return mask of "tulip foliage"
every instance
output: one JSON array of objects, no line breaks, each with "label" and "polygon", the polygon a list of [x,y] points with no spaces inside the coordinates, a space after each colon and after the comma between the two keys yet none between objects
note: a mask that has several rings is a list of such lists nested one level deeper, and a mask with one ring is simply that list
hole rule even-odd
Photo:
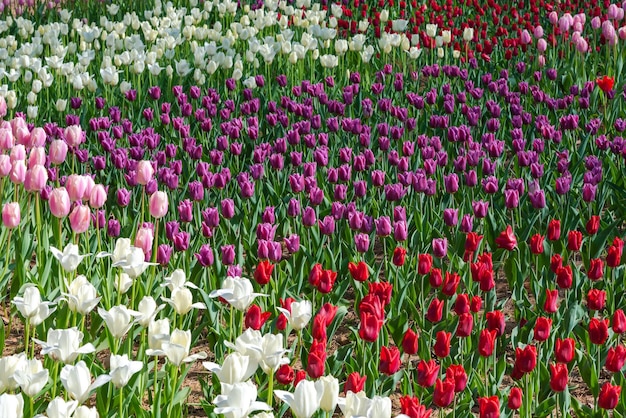
[{"label": "tulip foliage", "polygon": [[470,2],[391,0],[258,0],[192,0],[183,8],[175,2],[8,2],[0,3],[0,184],[2,218],[0,280],[4,320],[0,329],[0,417],[176,417],[191,416],[260,417],[462,417],[625,416],[624,383],[626,315],[624,249],[626,208],[625,74],[626,4],[591,1]]}]

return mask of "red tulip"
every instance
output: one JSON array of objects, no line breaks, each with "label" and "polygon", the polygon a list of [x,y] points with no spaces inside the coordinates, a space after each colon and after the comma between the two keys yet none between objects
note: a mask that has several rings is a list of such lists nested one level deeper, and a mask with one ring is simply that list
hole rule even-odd
[{"label": "red tulip", "polygon": [[439,331],[436,335],[436,341],[433,347],[435,354],[438,358],[444,358],[448,356],[450,352],[450,347],[451,333],[443,331]]},{"label": "red tulip", "polygon": [[[288,320],[287,317],[283,314],[281,313],[277,319],[276,324],[276,326],[278,330],[285,330],[288,324]],[[281,297],[280,301],[281,307],[286,310],[290,312],[291,312],[291,304],[296,300],[292,298],[288,298],[284,300]]]},{"label": "red tulip", "polygon": [[313,339],[318,340],[327,340],[327,327],[326,322],[324,317],[318,314],[313,318],[312,335]]},{"label": "red tulip", "polygon": [[298,370],[296,373],[296,377],[293,382],[293,386],[296,387],[297,387],[300,382],[306,379],[306,372],[303,370]]},{"label": "red tulip", "polygon": [[397,372],[400,368],[400,353],[397,347],[390,347],[382,346],[380,354],[379,371],[384,374],[388,375],[392,375]]},{"label": "red tulip", "polygon": [[567,265],[568,266],[559,267],[556,272],[557,276],[557,285],[563,289],[567,289],[571,288],[573,281],[573,275],[571,266]]},{"label": "red tulip", "polygon": [[598,232],[600,225],[600,217],[597,215],[592,215],[586,224],[586,232],[590,235],[594,235]]},{"label": "red tulip", "polygon": [[347,393],[350,391],[354,393],[357,393],[363,390],[367,377],[368,376],[362,376],[357,372],[352,372],[348,377],[346,382],[344,386],[344,392]]},{"label": "red tulip", "polygon": [[323,270],[318,284],[317,288],[320,293],[327,294],[331,292],[337,277],[337,272],[330,270]]},{"label": "red tulip", "polygon": [[500,234],[495,240],[497,247],[505,249],[511,252],[517,245],[517,241],[514,233],[512,228],[509,224],[505,230],[500,233]]},{"label": "red tulip", "polygon": [[466,237],[465,246],[464,261],[469,261],[473,256],[473,255],[477,250],[481,240],[482,240],[483,236],[479,235],[474,232],[469,232]]},{"label": "red tulip", "polygon": [[522,390],[518,387],[513,387],[510,391],[507,404],[507,407],[512,410],[517,410],[521,407],[522,401]]},{"label": "red tulip", "polygon": [[464,391],[467,385],[468,377],[466,372],[463,366],[459,364],[460,365],[451,364],[446,371],[446,380],[450,379],[454,381],[454,392],[457,393]]},{"label": "red tulip", "polygon": [[547,313],[554,313],[558,311],[558,305],[557,307],[558,299],[558,290],[556,289],[552,290],[546,289],[546,299],[544,305],[544,311]]},{"label": "red tulip", "polygon": [[582,234],[580,231],[574,230],[568,232],[568,240],[567,249],[571,251],[580,251],[580,250],[582,243]]},{"label": "red tulip", "polygon": [[471,312],[476,313],[477,313],[481,310],[482,306],[482,298],[479,296],[473,296],[470,302],[470,308]]},{"label": "red tulip", "polygon": [[458,337],[468,337],[471,335],[473,328],[473,315],[469,313],[464,313],[459,316],[459,320],[455,334]]},{"label": "red tulip", "polygon": [[551,257],[550,266],[552,272],[556,274],[559,268],[561,268],[563,264],[563,260],[561,255],[560,254],[556,254]]},{"label": "red tulip", "polygon": [[484,357],[488,357],[492,355],[495,346],[495,342],[497,337],[497,332],[494,330],[483,329],[479,335],[478,350],[479,354]]},{"label": "red tulip", "polygon": [[318,263],[313,266],[308,278],[309,284],[310,284],[314,287],[318,287],[319,283],[323,269],[321,264]]},{"label": "red tulip", "polygon": [[606,293],[604,290],[594,289],[589,289],[587,296],[587,303],[588,309],[593,310],[600,311],[604,309],[606,301]]},{"label": "red tulip", "polygon": [[555,346],[555,357],[557,362],[562,363],[567,363],[571,362],[574,358],[575,354],[575,341],[573,338],[569,338],[563,339],[557,338]]},{"label": "red tulip", "polygon": [[544,238],[541,234],[536,234],[531,237],[530,242],[530,249],[532,254],[538,255],[543,254],[544,250]]},{"label": "red tulip", "polygon": [[498,396],[492,396],[490,397],[483,397],[478,399],[479,405],[479,418],[499,418],[500,414],[500,405]]},{"label": "red tulip", "polygon": [[613,89],[615,81],[613,77],[610,77],[606,75],[605,76],[599,77],[596,79],[596,83],[601,90],[605,93],[607,93]]},{"label": "red tulip", "polygon": [[443,313],[444,302],[435,297],[431,302],[427,310],[426,319],[434,324],[442,320]]},{"label": "red tulip", "polygon": [[590,262],[589,268],[587,272],[587,276],[590,280],[595,281],[599,280],[603,278],[604,273],[603,269],[604,267],[602,259],[596,258],[598,259],[591,259]]},{"label": "red tulip", "polygon": [[390,283],[386,282],[369,282],[369,294],[374,295],[380,299],[383,306],[390,304],[393,288],[393,287]]},{"label": "red tulip", "polygon": [[359,330],[359,337],[365,341],[371,342],[375,342],[378,338],[378,336],[384,322],[377,316],[366,312],[361,312],[360,318],[361,320]]},{"label": "red tulip", "polygon": [[429,282],[432,288],[437,288],[441,286],[443,281],[441,269],[436,268],[432,268],[430,271],[429,278]]},{"label": "red tulip", "polygon": [[429,387],[434,384],[438,374],[439,370],[439,366],[436,361],[432,360],[423,360],[419,362],[417,369],[417,380],[419,385],[423,387]]},{"label": "red tulip", "polygon": [[490,330],[494,330],[497,332],[497,336],[503,335],[505,330],[505,320],[504,315],[502,311],[495,311],[487,312],[486,316],[487,324],[487,328]]},{"label": "red tulip", "polygon": [[600,392],[598,402],[598,406],[604,409],[610,410],[615,408],[618,404],[621,392],[621,386],[617,385],[614,386],[607,382],[603,386]]},{"label": "red tulip", "polygon": [[555,219],[554,219],[549,222],[547,233],[547,239],[550,241],[556,241],[560,239],[561,229],[560,221]]},{"label": "red tulip", "polygon": [[393,253],[393,256],[392,261],[394,265],[399,267],[403,265],[404,265],[405,261],[406,253],[406,249],[405,249],[401,247],[396,247]]},{"label": "red tulip", "polygon": [[533,371],[536,366],[537,362],[537,354],[536,347],[532,345],[528,345],[524,348],[516,348],[516,365],[519,371],[523,373],[529,373]]},{"label": "red tulip", "polygon": [[369,271],[368,267],[366,263],[361,260],[358,264],[352,263],[354,262],[349,262],[348,267],[350,273],[353,279],[359,282],[365,282],[369,277]]},{"label": "red tulip", "polygon": [[608,337],[608,319],[591,318],[589,325],[589,335],[590,339],[593,344],[600,345],[604,344]]},{"label": "red tulip", "polygon": [[260,330],[263,325],[271,316],[271,312],[263,312],[259,306],[253,303],[249,308],[245,315],[245,328],[251,328],[255,330]]},{"label": "red tulip", "polygon": [[555,392],[561,392],[565,390],[567,386],[568,378],[568,370],[566,365],[562,363],[558,363],[554,364],[550,364],[551,377],[550,381],[550,385],[551,389]]},{"label": "red tulip", "polygon": [[618,345],[609,349],[606,360],[605,365],[606,369],[611,372],[615,373],[619,373],[622,369],[626,361],[626,348],[622,345]]},{"label": "red tulip", "polygon": [[260,285],[265,285],[269,283],[274,266],[269,260],[262,260],[257,266],[254,272],[254,278],[256,282]]},{"label": "red tulip", "polygon": [[419,404],[419,398],[413,397],[407,395],[400,398],[401,413],[406,415],[411,418],[428,418],[431,416],[432,410],[428,409],[423,405]]},{"label": "red tulip", "polygon": [[402,344],[403,351],[405,354],[414,355],[418,352],[418,336],[416,332],[409,328],[405,333],[403,337]]},{"label": "red tulip", "polygon": [[623,249],[623,241],[616,237],[614,241],[613,245],[609,246],[607,251],[606,262],[609,267],[617,267],[621,264],[621,260]]},{"label": "red tulip", "polygon": [[550,335],[552,320],[548,318],[543,317],[539,317],[535,324],[534,332],[534,336],[535,340],[540,341],[544,341],[548,339]]},{"label": "red tulip", "polygon": [[333,321],[338,310],[338,307],[333,305],[329,303],[325,303],[319,311],[317,315],[323,317],[327,326],[329,326],[332,322]]},{"label": "red tulip", "polygon": [[295,372],[293,368],[288,364],[284,364],[277,369],[276,376],[278,383],[283,385],[287,385],[293,382],[295,378]]},{"label": "red tulip", "polygon": [[445,279],[443,283],[442,289],[442,293],[447,296],[453,296],[456,292],[461,278],[458,273],[454,273],[446,272]]},{"label": "red tulip", "polygon": [[432,256],[429,254],[419,254],[418,259],[418,274],[421,275],[425,275],[429,273],[432,267],[433,261]]},{"label": "red tulip", "polygon": [[435,387],[433,395],[433,403],[437,406],[441,408],[447,407],[451,404],[454,397],[454,381],[447,378],[443,381],[438,378],[435,383]]},{"label": "red tulip", "polygon": [[612,320],[612,328],[614,332],[614,333],[619,334],[626,332],[626,315],[622,309],[617,309],[614,313]]},{"label": "red tulip", "polygon": [[324,375],[325,371],[326,351],[325,342],[319,342],[316,340],[314,340],[308,355],[307,368],[307,373],[312,379],[316,379]]},{"label": "red tulip", "polygon": [[470,306],[469,297],[467,294],[458,294],[456,300],[455,299],[454,309],[453,307],[454,311],[457,315],[460,315],[464,313],[468,313],[469,311]]}]

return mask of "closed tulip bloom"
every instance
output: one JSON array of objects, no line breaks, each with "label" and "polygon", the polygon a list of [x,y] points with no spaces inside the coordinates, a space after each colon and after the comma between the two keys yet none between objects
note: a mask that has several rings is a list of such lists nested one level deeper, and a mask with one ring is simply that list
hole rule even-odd
[{"label": "closed tulip bloom", "polygon": [[107,192],[105,187],[101,184],[96,184],[92,189],[89,199],[90,206],[95,209],[101,208],[105,203],[107,199]]},{"label": "closed tulip bloom", "polygon": [[70,401],[66,402],[63,398],[57,397],[50,401],[46,409],[46,413],[48,417],[66,418],[73,417],[77,417],[78,413],[76,412],[78,404],[78,401]]},{"label": "closed tulip bloom", "polygon": [[537,351],[535,346],[532,345],[528,345],[524,348],[516,348],[516,357],[515,364],[519,371],[523,373],[529,373],[533,371],[536,366],[537,362]]},{"label": "closed tulip bloom", "polygon": [[507,403],[507,407],[512,410],[517,410],[521,407],[523,395],[522,390],[518,387],[512,387],[509,394]]},{"label": "closed tulip bloom", "polygon": [[473,315],[469,313],[463,313],[459,316],[459,320],[455,334],[458,337],[468,337],[471,335],[473,328]]},{"label": "closed tulip bloom", "polygon": [[488,357],[492,355],[495,346],[495,342],[497,337],[497,333],[495,330],[491,330],[483,329],[480,334],[479,339],[478,350],[480,355],[484,357]]},{"label": "closed tulip bloom", "polygon": [[548,318],[543,317],[539,317],[536,322],[534,330],[534,338],[538,341],[544,341],[548,339],[550,335],[552,320]]},{"label": "closed tulip bloom", "polygon": [[561,229],[560,221],[555,219],[554,219],[549,222],[547,233],[547,239],[550,241],[556,241],[560,239]]},{"label": "closed tulip bloom", "polygon": [[74,233],[78,234],[86,232],[90,225],[91,220],[90,211],[88,207],[84,205],[79,204],[72,211],[69,215],[70,223],[71,228]]},{"label": "closed tulip bloom", "polygon": [[543,244],[544,240],[544,236],[543,236],[539,234],[536,234],[531,237],[529,245],[530,247],[531,253],[537,255],[543,254],[544,250],[544,246]]},{"label": "closed tulip bloom", "polygon": [[17,308],[24,318],[31,322],[30,324],[35,326],[40,324],[56,310],[54,303],[50,302],[42,301],[40,292],[37,286],[31,284],[26,287],[22,296],[15,297],[12,302]]},{"label": "closed tulip bloom", "polygon": [[610,410],[615,409],[619,402],[622,387],[618,385],[611,385],[608,381],[601,388],[598,400],[598,406],[603,409]]},{"label": "closed tulip bloom", "polygon": [[109,311],[102,308],[98,308],[98,313],[105,322],[113,337],[119,339],[123,337],[130,329],[135,321],[135,318],[142,315],[138,312],[130,310],[124,305],[113,306]]},{"label": "closed tulip bloom", "polygon": [[5,203],[2,210],[2,220],[5,227],[10,229],[15,228],[20,225],[21,217],[21,212],[19,203],[15,202],[10,203]]},{"label": "closed tulip bloom", "polygon": [[396,247],[394,250],[392,260],[393,264],[398,267],[404,265],[406,254],[406,249],[405,249],[401,247]]},{"label": "closed tulip bloom", "polygon": [[253,375],[257,368],[257,363],[250,361],[250,357],[237,352],[234,352],[225,358],[222,366],[212,362],[203,362],[204,367],[216,375],[222,384],[233,384],[246,381]]},{"label": "closed tulip bloom", "polygon": [[362,391],[366,382],[367,376],[361,376],[358,372],[354,372],[349,374],[347,378],[346,382],[344,386],[344,391],[347,395],[348,392],[358,393]]},{"label": "closed tulip bloom", "polygon": [[433,262],[432,256],[429,254],[419,254],[418,259],[418,274],[423,275],[424,275],[428,274],[431,270]]},{"label": "closed tulip bloom", "polygon": [[0,415],[4,417],[19,418],[23,418],[24,414],[24,402],[23,397],[21,393],[16,395],[14,394],[3,393],[0,397]]},{"label": "closed tulip bloom", "polygon": [[34,399],[41,391],[48,382],[49,373],[47,368],[46,370],[40,360],[35,359],[25,360],[25,361],[22,365],[15,373],[13,377],[20,387],[21,391]]},{"label": "closed tulip bloom", "polygon": [[427,311],[426,319],[433,323],[437,323],[437,322],[441,321],[443,313],[444,302],[435,297],[431,302]]},{"label": "closed tulip bloom", "polygon": [[615,334],[620,334],[626,332],[626,315],[622,309],[617,309],[614,313],[612,319],[612,328]]},{"label": "closed tulip bloom", "polygon": [[162,297],[162,301],[169,303],[177,314],[181,315],[185,315],[193,309],[206,309],[205,303],[199,302],[193,303],[193,296],[191,292],[188,287],[176,287],[172,292],[170,298],[166,298]]},{"label": "closed tulip bloom", "polygon": [[437,378],[440,366],[433,360],[421,360],[417,368],[417,380],[419,385],[423,387],[431,387],[435,382]]},{"label": "closed tulip bloom", "polygon": [[511,226],[509,224],[505,230],[501,232],[501,233],[495,240],[496,245],[500,248],[505,249],[509,251],[513,250],[517,245],[517,241]]},{"label": "closed tulip bloom", "polygon": [[445,408],[451,404],[454,398],[454,382],[452,379],[446,378],[443,382],[440,378],[436,380],[435,387],[433,395],[433,403],[437,406],[441,408]]},{"label": "closed tulip bloom", "polygon": [[492,396],[490,397],[486,397],[478,398],[479,406],[479,418],[498,418],[500,415],[500,404],[498,396]]},{"label": "closed tulip bloom", "polygon": [[438,358],[443,358],[447,357],[450,353],[450,342],[452,334],[448,332],[442,331],[438,331],[436,335],[436,341],[433,347],[435,354]]},{"label": "closed tulip bloom", "polygon": [[370,342],[374,342],[378,339],[379,333],[382,327],[383,323],[381,319],[376,315],[366,312],[361,312],[360,317],[359,335],[362,340]]},{"label": "closed tulip bloom", "polygon": [[446,256],[447,254],[447,239],[445,238],[439,238],[437,239],[433,239],[432,243],[433,255],[434,256],[438,258],[442,258]]},{"label": "closed tulip bloom", "polygon": [[590,339],[593,344],[600,345],[604,344],[608,338],[608,319],[591,318],[590,321],[588,330]]},{"label": "closed tulip bloom", "polygon": [[563,339],[557,338],[555,345],[555,358],[557,362],[562,363],[567,363],[571,362],[574,358],[575,354],[575,342],[573,338],[569,338]]},{"label": "closed tulip bloom", "polygon": [[152,229],[153,228],[143,227],[137,231],[134,244],[136,248],[141,248],[146,255],[151,252],[154,239],[154,233]]},{"label": "closed tulip bloom", "polygon": [[451,364],[446,371],[446,380],[451,380],[454,384],[454,392],[457,393],[463,392],[467,386],[468,378],[467,374],[463,366],[459,364]]},{"label": "closed tulip bloom", "polygon": [[385,216],[381,216],[381,217],[375,220],[376,230],[376,234],[379,236],[387,236],[391,234],[392,230],[392,226],[389,217]]},{"label": "closed tulip bloom", "polygon": [[279,384],[288,385],[292,383],[295,379],[295,371],[290,365],[286,364],[279,367],[276,373],[276,378]]},{"label": "closed tulip bloom", "polygon": [[9,176],[11,182],[17,185],[24,183],[26,176],[27,168],[25,162],[22,160],[17,160],[12,163],[12,167]]},{"label": "closed tulip bloom", "polygon": [[606,360],[605,365],[607,370],[613,373],[620,373],[626,361],[626,348],[622,345],[618,345],[609,349]]},{"label": "closed tulip bloom", "polygon": [[64,136],[67,143],[70,147],[78,147],[83,141],[83,131],[79,125],[71,125],[66,127],[64,132]]},{"label": "closed tulip bloom", "polygon": [[142,160],[137,164],[136,173],[136,179],[138,184],[143,185],[147,185],[149,181],[153,179],[154,173],[154,169],[151,162],[146,160]]},{"label": "closed tulip bloom", "polygon": [[600,218],[598,215],[594,215],[592,216],[591,216],[587,223],[585,228],[587,233],[590,235],[594,235],[598,232],[600,225]]},{"label": "closed tulip bloom", "polygon": [[581,247],[582,243],[582,233],[579,231],[575,230],[573,231],[569,231],[568,234],[568,240],[567,249],[571,251],[579,251]]},{"label": "closed tulip bloom", "polygon": [[402,346],[404,354],[412,355],[416,355],[418,348],[418,336],[416,332],[409,328],[405,333],[402,340]]},{"label": "closed tulip bloom", "polygon": [[52,164],[59,165],[66,161],[65,160],[67,155],[68,149],[67,143],[65,141],[58,139],[51,141],[49,150],[49,154],[50,160]]},{"label": "closed tulip bloom", "polygon": [[[213,400],[213,404],[217,405],[214,412],[228,417],[239,418],[247,417],[251,414],[257,411],[271,411],[271,408],[264,402],[257,401],[257,388],[255,384],[250,381],[245,382],[238,382],[231,385],[227,384],[222,386],[222,393]],[[258,418],[263,414],[257,414]]]},{"label": "closed tulip bloom", "polygon": [[557,285],[562,289],[568,289],[572,287],[573,281],[573,274],[571,266],[567,265],[568,266],[559,267],[556,272],[557,276]]},{"label": "closed tulip bloom", "polygon": [[358,263],[349,262],[348,269],[353,279],[360,282],[363,282],[367,280],[369,276],[369,269],[366,263],[362,261]]},{"label": "closed tulip bloom", "polygon": [[143,362],[139,361],[133,361],[129,360],[128,355],[124,354],[125,355],[111,355],[110,360],[110,371],[109,376],[111,377],[111,381],[118,389],[127,385],[133,375],[137,373],[143,369]]},{"label": "closed tulip bloom", "polygon": [[80,275],[67,285],[68,293],[62,293],[68,304],[68,308],[73,312],[77,312],[82,315],[86,315],[92,311],[98,303],[100,299],[97,295],[97,290],[87,279],[84,275]]},{"label": "closed tulip bloom", "polygon": [[228,276],[223,283],[221,289],[212,291],[209,296],[210,298],[220,297],[224,299],[237,310],[244,311],[249,307],[257,296],[267,296],[262,294],[254,293],[252,285],[249,279],[236,276]]},{"label": "closed tulip bloom", "polygon": [[589,259],[589,268],[587,272],[587,276],[590,280],[595,281],[602,279],[604,275],[604,264],[602,259],[599,258],[595,259]]},{"label": "closed tulip bloom", "polygon": [[354,238],[356,250],[357,252],[364,253],[368,251],[370,243],[369,235],[362,233],[357,233]]},{"label": "closed tulip bloom", "polygon": [[329,413],[331,413],[335,411],[338,402],[339,388],[339,382],[336,377],[330,376],[323,376],[315,382],[317,391],[322,393],[322,396],[320,400],[320,409]]},{"label": "closed tulip bloom", "polygon": [[311,418],[319,408],[323,393],[320,393],[315,383],[311,381],[303,380],[297,385],[294,393],[276,390],[274,392],[278,398],[289,405],[293,413],[296,418]]},{"label": "closed tulip bloom", "polygon": [[604,309],[606,301],[606,292],[602,290],[596,289],[589,289],[587,296],[587,305],[588,309],[593,310],[600,311]]},{"label": "closed tulip bloom", "polygon": [[41,192],[44,188],[48,179],[48,173],[46,169],[43,165],[35,164],[31,169],[27,170],[25,179],[24,180],[24,186],[27,191],[36,192]]},{"label": "closed tulip bloom", "polygon": [[562,363],[558,363],[554,364],[550,364],[550,373],[551,371],[550,385],[551,389],[555,392],[560,392],[564,391],[567,387],[568,375],[568,370],[566,365]]},{"label": "closed tulip bloom", "polygon": [[92,391],[110,381],[111,377],[108,375],[99,375],[92,384],[91,374],[84,361],[80,361],[75,366],[69,365],[64,366],[60,373],[60,379],[66,391],[72,399],[74,399],[80,404],[86,401]]},{"label": "closed tulip bloom", "polygon": [[400,368],[400,353],[397,347],[390,347],[382,346],[380,354],[379,371],[384,374],[391,375],[397,372]]},{"label": "closed tulip bloom", "polygon": [[260,330],[267,321],[271,316],[271,312],[263,312],[261,308],[257,305],[253,304],[249,308],[245,315],[244,319],[244,324],[245,328],[251,328],[255,330]]}]

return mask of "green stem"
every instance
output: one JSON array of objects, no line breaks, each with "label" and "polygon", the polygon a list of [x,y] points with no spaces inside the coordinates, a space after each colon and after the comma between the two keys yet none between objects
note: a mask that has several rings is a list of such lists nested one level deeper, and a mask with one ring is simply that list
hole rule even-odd
[{"label": "green stem", "polygon": [[119,397],[119,408],[118,417],[123,417],[123,388],[120,388]]},{"label": "green stem", "polygon": [[274,373],[272,370],[269,374],[268,392],[267,395],[267,403],[270,407],[271,409],[273,402],[273,391],[274,377]]}]

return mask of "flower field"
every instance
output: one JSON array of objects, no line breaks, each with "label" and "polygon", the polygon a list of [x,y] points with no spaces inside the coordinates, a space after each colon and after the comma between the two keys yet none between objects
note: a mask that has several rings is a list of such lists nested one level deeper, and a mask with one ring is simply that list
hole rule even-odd
[{"label": "flower field", "polygon": [[295,417],[625,417],[626,289],[623,251],[626,228],[626,97],[624,4],[593,0],[446,1],[386,0],[192,0],[183,2],[0,1],[0,188],[2,219],[0,230],[0,417]]}]

